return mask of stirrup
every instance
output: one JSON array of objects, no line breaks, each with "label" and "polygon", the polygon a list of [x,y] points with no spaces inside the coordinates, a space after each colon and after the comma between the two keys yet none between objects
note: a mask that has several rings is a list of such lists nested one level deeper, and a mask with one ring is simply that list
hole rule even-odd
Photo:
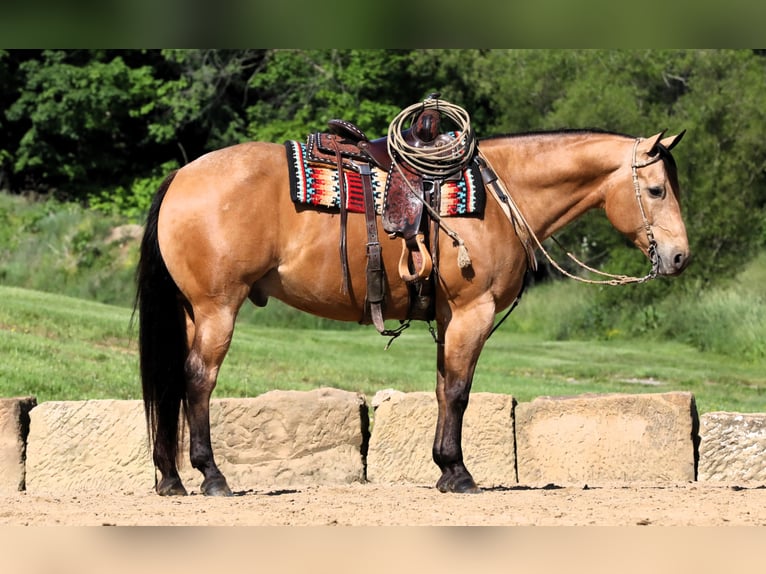
[{"label": "stirrup", "polygon": [[[433,264],[431,256],[425,244],[424,233],[417,233],[414,238],[417,248],[417,252],[411,250],[406,240],[403,240],[402,247],[402,251],[399,263],[399,274],[404,281],[409,283],[415,281],[428,278],[431,274],[433,268]],[[409,258],[411,253],[413,262],[417,266],[417,259],[421,259],[419,268],[415,269],[414,273],[410,271]]]}]

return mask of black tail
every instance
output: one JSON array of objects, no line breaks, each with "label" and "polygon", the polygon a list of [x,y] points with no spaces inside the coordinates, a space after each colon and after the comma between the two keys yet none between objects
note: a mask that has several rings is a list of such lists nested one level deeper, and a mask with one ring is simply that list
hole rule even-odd
[{"label": "black tail", "polygon": [[176,468],[180,435],[179,422],[181,405],[185,410],[187,399],[185,385],[184,364],[188,353],[185,320],[178,296],[179,290],[169,273],[159,249],[157,231],[160,206],[175,175],[175,171],[167,177],[158,190],[148,213],[136,276],[137,290],[134,311],[139,310],[139,351],[143,398],[150,443],[153,447],[155,465],[163,472]]}]

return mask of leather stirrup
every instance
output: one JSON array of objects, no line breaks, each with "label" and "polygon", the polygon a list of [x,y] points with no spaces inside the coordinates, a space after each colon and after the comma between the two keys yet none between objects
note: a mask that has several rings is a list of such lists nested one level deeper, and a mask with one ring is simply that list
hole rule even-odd
[{"label": "leather stirrup", "polygon": [[[425,279],[430,276],[433,268],[433,264],[431,256],[425,243],[424,233],[418,233],[410,240],[403,240],[402,245],[402,252],[400,257],[398,269],[401,277],[405,282],[412,282],[421,279]],[[409,263],[410,255],[416,268],[413,273],[410,269]],[[413,249],[412,242],[417,249],[417,251]]]}]

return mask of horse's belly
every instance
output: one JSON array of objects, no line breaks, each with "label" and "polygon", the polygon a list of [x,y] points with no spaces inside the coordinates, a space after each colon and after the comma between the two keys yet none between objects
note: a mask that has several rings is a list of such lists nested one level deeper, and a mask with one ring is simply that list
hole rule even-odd
[{"label": "horse's belly", "polygon": [[[367,264],[366,243],[355,241],[355,233],[349,233],[347,240],[347,272],[342,265],[338,234],[332,232],[332,228],[325,226],[326,234],[306,238],[297,245],[288,245],[283,249],[278,267],[255,283],[251,297],[255,301],[269,297],[274,297],[297,309],[323,317],[343,321],[368,322],[365,312],[365,301],[367,293]],[[405,319],[408,304],[407,288],[399,277],[397,271],[399,240],[393,241],[384,235],[383,256],[386,289],[385,316],[392,319]],[[332,219],[328,218],[327,225],[337,224]]]}]

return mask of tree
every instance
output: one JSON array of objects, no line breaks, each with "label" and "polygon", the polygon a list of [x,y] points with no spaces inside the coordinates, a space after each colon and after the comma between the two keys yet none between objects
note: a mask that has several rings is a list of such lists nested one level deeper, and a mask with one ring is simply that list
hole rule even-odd
[{"label": "tree", "polygon": [[279,142],[289,139],[301,139],[310,131],[324,129],[329,119],[340,118],[352,121],[373,137],[385,135],[389,123],[402,108],[425,96],[416,92],[406,71],[407,53],[379,50],[272,50],[268,54],[261,69],[249,79],[248,86],[257,96],[247,110],[248,123],[247,134],[250,139]]},{"label": "tree", "polygon": [[[401,110],[435,92],[468,110],[478,137],[543,129],[594,127],[646,137],[668,127],[672,133],[687,128],[688,134],[675,153],[684,194],[682,202],[695,260],[682,281],[672,281],[672,287],[641,289],[641,295],[627,294],[624,298],[661,296],[660,291],[716,280],[734,271],[764,243],[766,101],[766,59],[761,51],[739,50],[324,50],[139,50],[0,51],[0,104],[6,111],[0,118],[0,185],[15,190],[55,191],[60,196],[135,215],[143,210],[164,174],[210,150],[251,139],[279,142],[302,138],[335,117],[353,121],[372,137],[384,136],[391,121]],[[646,261],[597,214],[581,219],[560,233],[560,242],[589,262],[632,273],[645,271]]]},{"label": "tree", "polygon": [[59,51],[44,51],[39,57],[27,59],[19,64],[20,83],[19,96],[6,111],[7,122],[16,124],[23,134],[14,150],[13,175],[17,187],[60,190],[65,197],[78,197],[82,190],[93,189],[111,178],[129,180],[136,146],[147,145],[147,128],[143,112],[157,88],[149,66],[128,67],[120,55],[113,55],[106,52]]}]

